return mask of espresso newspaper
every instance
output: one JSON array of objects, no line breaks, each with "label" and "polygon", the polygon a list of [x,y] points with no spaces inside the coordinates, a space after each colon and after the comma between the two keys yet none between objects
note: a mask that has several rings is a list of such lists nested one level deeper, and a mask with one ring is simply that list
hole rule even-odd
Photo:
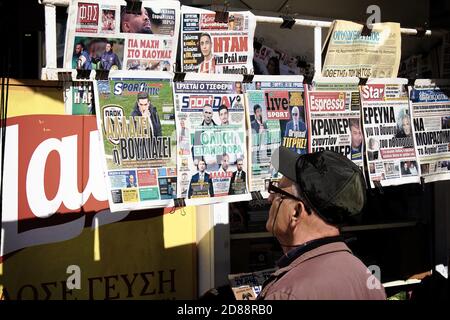
[{"label": "espresso newspaper", "polygon": [[109,202],[111,211],[131,210],[167,206],[173,204],[173,200],[176,196],[177,184],[176,155],[176,136],[172,81],[172,74],[163,72],[153,72],[150,77],[147,72],[112,71],[109,80],[103,80],[95,82],[97,121],[103,144],[103,162]]},{"label": "espresso newspaper", "polygon": [[135,12],[127,10],[125,1],[87,0],[74,0],[69,7],[64,62],[64,68],[87,70],[140,70],[171,71],[176,59],[180,18],[180,3],[176,1],[143,1],[140,9]]},{"label": "espresso newspaper", "polygon": [[250,197],[248,189],[247,150],[245,131],[245,113],[242,89],[242,76],[222,75],[187,74],[184,82],[174,82],[174,93],[176,104],[177,142],[178,183],[177,198],[186,198],[186,204],[202,204],[248,200]]},{"label": "espresso newspaper", "polygon": [[363,137],[360,116],[360,99],[358,83],[359,83],[359,78],[315,78],[313,84],[305,86],[305,98],[307,114],[309,121],[309,148],[310,153],[325,150],[330,150],[343,155],[350,159],[361,168],[363,168]]},{"label": "espresso newspaper", "polygon": [[322,75],[326,77],[339,77],[382,78],[397,77],[401,55],[401,41],[400,24],[396,23],[377,23],[373,24],[370,34],[362,35],[363,25],[352,22],[340,20],[335,20],[330,27],[323,49],[325,56]]},{"label": "espresso newspaper", "polygon": [[182,15],[181,30],[181,61],[183,72],[210,73],[237,74],[248,74],[253,73],[253,41],[256,24],[255,16],[249,11],[241,12],[229,12],[228,22],[215,22],[215,12],[186,6],[181,6]]},{"label": "espresso newspaper", "polygon": [[414,139],[416,144],[419,167],[421,175],[426,182],[430,182],[450,179],[450,80],[437,80],[421,79],[415,81],[414,87],[409,87],[410,102],[411,106],[414,130]]},{"label": "espresso newspaper", "polygon": [[369,79],[366,85],[360,87],[363,127],[365,138],[366,152],[371,188],[378,184],[386,186],[420,182],[419,172],[413,135],[411,112],[409,106],[407,83],[407,79]]}]

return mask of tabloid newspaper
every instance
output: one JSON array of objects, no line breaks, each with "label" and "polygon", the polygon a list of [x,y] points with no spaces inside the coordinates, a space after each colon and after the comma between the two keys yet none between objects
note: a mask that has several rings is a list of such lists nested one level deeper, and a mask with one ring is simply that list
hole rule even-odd
[{"label": "tabloid newspaper", "polygon": [[95,114],[95,103],[93,87],[93,81],[81,81],[70,81],[64,82],[64,93],[65,113],[71,115],[91,115]]},{"label": "tabloid newspaper", "polygon": [[360,87],[363,127],[365,138],[366,152],[371,188],[379,182],[381,186],[399,185],[409,183],[419,183],[420,179],[413,136],[411,114],[409,105],[406,79],[369,79],[366,85]]},{"label": "tabloid newspaper", "polygon": [[177,198],[187,198],[186,204],[203,204],[221,202],[241,201],[250,199],[247,182],[247,149],[245,131],[245,113],[242,89],[242,76],[230,75],[215,75],[187,74],[184,82],[174,82],[174,90],[178,139],[177,148],[178,178]]},{"label": "tabloid newspaper", "polygon": [[324,150],[330,150],[342,154],[351,160],[361,168],[363,167],[363,138],[360,114],[360,109],[359,78],[315,78],[313,85],[307,85],[305,88],[305,97],[307,116],[309,120],[310,126],[308,141],[309,141],[309,150],[311,153]]},{"label": "tabloid newspaper", "polygon": [[246,107],[248,111],[247,122],[249,141],[249,166],[251,170],[250,179],[250,191],[262,191],[264,196],[268,195],[266,191],[271,180],[279,180],[282,176],[270,165],[273,151],[282,145],[299,154],[305,154],[307,150],[308,125],[305,118],[303,76],[255,76],[253,82],[245,84]]},{"label": "tabloid newspaper", "polygon": [[234,295],[237,300],[255,300],[260,293],[263,285],[264,281],[268,279],[272,273],[276,271],[276,269],[266,269],[262,270],[249,273],[233,274],[228,275],[229,282]]},{"label": "tabloid newspaper", "polygon": [[253,39],[256,26],[256,20],[254,15],[250,11],[236,12],[229,12],[229,16],[228,23],[222,22],[215,22],[215,12],[186,6],[181,6],[182,15],[181,30],[181,61],[183,72],[213,73],[236,74],[248,74],[253,73]]},{"label": "tabloid newspaper", "polygon": [[409,87],[410,103],[412,111],[414,130],[414,139],[416,144],[418,161],[421,175],[426,182],[430,182],[450,179],[450,80],[433,80],[421,79],[416,81],[414,87]]},{"label": "tabloid newspaper", "polygon": [[270,75],[300,75],[302,70],[298,66],[298,57],[291,56],[288,54],[280,50],[272,48],[266,45],[262,45],[258,49],[255,45],[254,52],[254,57],[253,61],[255,66],[255,74]]},{"label": "tabloid newspaper", "polygon": [[131,73],[127,71],[116,71],[110,73],[110,80],[102,80],[95,82],[97,123],[102,139],[104,157],[103,161],[109,201],[111,211],[133,210],[171,205],[176,195],[177,182],[176,161],[176,137],[172,81],[172,74],[164,72],[152,72],[150,77],[149,72],[139,71]]},{"label": "tabloid newspaper", "polygon": [[74,0],[69,6],[64,63],[65,68],[89,70],[142,70],[171,71],[176,58],[180,17],[180,3],[176,1],[143,1],[141,9],[137,14],[126,12],[126,1],[112,0]]},{"label": "tabloid newspaper", "polygon": [[340,20],[335,20],[329,30],[323,49],[326,54],[322,71],[322,75],[326,77],[343,77],[380,78],[397,77],[401,55],[401,41],[400,24],[396,23],[374,23],[370,35],[362,36],[363,25],[352,22]]}]

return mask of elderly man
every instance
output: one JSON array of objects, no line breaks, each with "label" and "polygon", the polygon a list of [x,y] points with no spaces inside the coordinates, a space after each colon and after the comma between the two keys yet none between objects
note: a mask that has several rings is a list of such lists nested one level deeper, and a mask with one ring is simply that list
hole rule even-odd
[{"label": "elderly man", "polygon": [[263,287],[259,299],[325,299],[329,300],[372,299],[387,299],[384,290],[380,283],[359,259],[354,256],[341,237],[337,226],[349,216],[358,214],[363,207],[366,199],[364,178],[358,166],[342,155],[329,151],[300,155],[284,147],[280,147],[274,153],[271,164],[284,175],[277,186],[271,182],[269,188],[271,206],[266,227],[278,240],[284,252],[283,256],[278,262],[279,269],[273,273]]}]

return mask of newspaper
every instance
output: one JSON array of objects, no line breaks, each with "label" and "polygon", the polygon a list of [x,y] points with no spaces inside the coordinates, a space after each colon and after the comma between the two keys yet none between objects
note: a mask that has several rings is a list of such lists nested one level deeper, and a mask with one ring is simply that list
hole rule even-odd
[{"label": "newspaper", "polygon": [[363,138],[360,113],[359,78],[315,78],[314,84],[305,87],[305,96],[307,115],[310,126],[308,141],[309,141],[309,152],[315,152],[325,150],[331,150],[345,156],[354,162],[358,166],[363,169]]},{"label": "newspaper", "polygon": [[91,115],[95,114],[95,103],[93,87],[93,81],[81,81],[70,81],[64,82],[64,95],[65,113],[69,115]]},{"label": "newspaper", "polygon": [[372,188],[379,182],[381,186],[388,186],[420,182],[419,173],[413,136],[411,115],[406,85],[407,79],[369,79],[366,86],[360,86],[363,126],[365,137],[366,152],[370,182]]},{"label": "newspaper", "polygon": [[174,93],[176,104],[176,118],[178,134],[177,153],[178,172],[179,177],[177,198],[187,198],[186,204],[202,204],[222,202],[240,201],[250,199],[247,182],[247,149],[245,133],[245,113],[242,89],[242,76],[230,75],[215,75],[187,74],[184,82],[174,82]]},{"label": "newspaper", "polygon": [[400,63],[401,53],[401,40],[400,25],[397,23],[374,23],[370,36],[361,36],[363,25],[352,22],[340,20],[335,20],[330,27],[323,49],[326,54],[323,67],[322,75],[326,77],[342,77],[379,78],[397,77]]},{"label": "newspaper", "polygon": [[91,70],[140,70],[171,71],[176,58],[180,17],[180,3],[176,1],[143,1],[140,14],[126,13],[126,1],[112,0],[74,0],[69,7],[64,62],[64,68]]},{"label": "newspaper", "polygon": [[450,179],[450,80],[430,80],[422,79],[416,81],[414,87],[409,87],[410,103],[412,111],[414,130],[414,138],[417,148],[417,155],[421,174],[425,182],[430,182]]},{"label": "newspaper", "polygon": [[273,49],[267,45],[263,45],[258,50],[255,45],[253,64],[254,62],[255,69],[255,74],[268,75],[301,75],[301,70],[298,66],[299,61],[297,57],[291,56],[286,53],[282,51],[277,49]]},{"label": "newspaper", "polygon": [[255,76],[253,82],[245,84],[246,107],[248,111],[247,122],[249,141],[249,165],[251,169],[250,180],[250,191],[261,191],[264,197],[269,195],[266,193],[270,180],[280,180],[281,176],[271,165],[272,152],[281,145],[285,146],[297,153],[302,154],[307,153],[307,129],[304,105],[302,76]]},{"label": "newspaper", "polygon": [[256,20],[254,15],[250,11],[240,12],[229,12],[229,16],[228,23],[215,22],[215,12],[186,6],[181,6],[182,15],[181,44],[182,51],[181,54],[181,61],[183,72],[213,73],[236,74],[248,74],[253,73],[253,39],[256,26]]},{"label": "newspaper", "polygon": [[260,293],[262,288],[263,283],[269,278],[272,273],[277,269],[273,268],[249,273],[231,274],[228,276],[229,281],[236,300],[255,300]]},{"label": "newspaper", "polygon": [[128,71],[111,71],[109,80],[103,80],[95,82],[97,124],[102,136],[104,159],[104,168],[108,193],[108,197],[111,211],[131,210],[171,205],[176,195],[176,142],[174,110],[171,74],[167,72],[154,72],[136,71],[132,73]]}]

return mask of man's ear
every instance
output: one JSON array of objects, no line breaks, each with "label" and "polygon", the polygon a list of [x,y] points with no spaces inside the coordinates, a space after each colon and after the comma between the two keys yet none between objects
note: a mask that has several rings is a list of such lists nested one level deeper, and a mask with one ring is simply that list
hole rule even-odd
[{"label": "man's ear", "polygon": [[303,202],[300,201],[299,200],[295,206],[295,210],[293,214],[293,218],[298,219],[301,217],[302,213],[305,209]]}]

